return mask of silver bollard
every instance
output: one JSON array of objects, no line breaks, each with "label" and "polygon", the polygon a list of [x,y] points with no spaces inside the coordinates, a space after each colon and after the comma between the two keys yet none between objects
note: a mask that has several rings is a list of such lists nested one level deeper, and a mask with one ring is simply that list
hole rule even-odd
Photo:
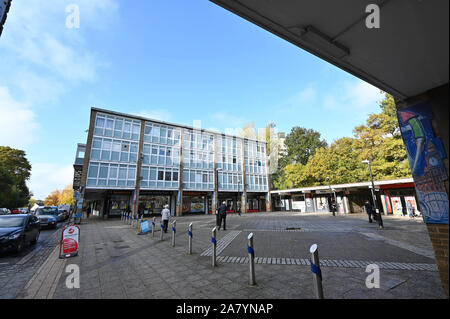
[{"label": "silver bollard", "polygon": [[152,237],[154,237],[154,232],[156,225],[155,221],[155,217],[153,217],[152,220],[152,231],[151,229],[152,233]]},{"label": "silver bollard", "polygon": [[256,285],[255,278],[254,256],[253,236],[254,237],[253,233],[250,233],[248,236],[248,245],[249,265],[249,276],[250,274],[249,280],[249,284],[251,285]]},{"label": "silver bollard", "polygon": [[216,238],[216,228],[215,226],[212,230],[212,236],[211,240],[212,244],[212,266],[215,267],[217,265],[216,260],[216,243],[217,245]]},{"label": "silver bollard", "polygon": [[317,244],[313,244],[310,248],[311,257],[312,257],[310,262],[311,264],[311,270],[313,273],[313,279],[315,287],[316,293],[316,298],[319,299],[324,299],[323,293],[322,282],[322,277],[318,252],[318,248]]},{"label": "silver bollard", "polygon": [[191,255],[192,253],[192,239],[193,235],[192,230],[193,226],[191,222],[188,227],[188,254]]},{"label": "silver bollard", "polygon": [[160,225],[161,231],[160,238],[161,242],[163,240],[163,236],[164,230],[163,220],[162,219]]},{"label": "silver bollard", "polygon": [[172,224],[172,247],[175,247],[175,242],[176,226],[176,220],[174,220]]}]

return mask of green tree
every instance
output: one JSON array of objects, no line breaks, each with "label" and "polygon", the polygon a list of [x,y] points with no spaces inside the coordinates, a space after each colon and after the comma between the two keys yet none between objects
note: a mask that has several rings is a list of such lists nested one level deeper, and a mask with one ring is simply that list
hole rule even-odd
[{"label": "green tree", "polygon": [[314,130],[301,127],[295,127],[291,129],[291,131],[286,137],[285,141],[286,149],[286,154],[280,159],[280,163],[283,168],[289,164],[298,163],[305,165],[308,161],[310,157],[314,155],[316,150],[323,147],[327,146],[326,140],[321,140],[321,136],[320,133]]},{"label": "green tree", "polygon": [[396,108],[394,100],[390,95],[386,94],[384,99],[380,103],[381,113],[371,114],[367,117],[366,124],[354,128],[354,138],[345,137],[334,141],[329,147],[325,145],[315,149],[314,154],[309,156],[306,164],[293,156],[284,159],[286,164],[281,168],[273,185],[281,188],[302,187],[320,185],[327,185],[329,176],[331,184],[341,184],[367,181],[370,179],[367,165],[360,162],[366,159],[371,160],[372,170],[375,179],[380,180],[407,177],[411,176],[408,159],[401,135],[396,114]]},{"label": "green tree", "polygon": [[286,136],[285,143],[286,150],[278,160],[278,169],[272,177],[272,187],[275,189],[280,189],[288,187],[290,185],[297,185],[301,181],[300,177],[295,177],[296,172],[302,171],[303,166],[307,164],[310,157],[314,156],[316,150],[327,147],[326,141],[321,139],[320,133],[314,130],[301,127],[293,127],[290,133]]},{"label": "green tree", "polygon": [[10,147],[0,146],[0,207],[13,208],[23,207],[27,204],[32,194],[30,193],[26,183],[30,176],[31,166],[26,157],[24,151],[11,148]]}]

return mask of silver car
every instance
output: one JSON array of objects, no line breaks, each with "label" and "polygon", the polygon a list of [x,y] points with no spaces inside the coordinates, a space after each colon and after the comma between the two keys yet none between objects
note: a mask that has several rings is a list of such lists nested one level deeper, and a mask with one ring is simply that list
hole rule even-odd
[{"label": "silver car", "polygon": [[39,219],[41,227],[48,227],[57,228],[57,224],[59,220],[60,221],[63,216],[59,214],[57,208],[49,207],[38,207],[40,208],[36,209],[35,214]]},{"label": "silver car", "polygon": [[9,209],[5,208],[0,208],[0,215],[9,215],[11,213]]}]

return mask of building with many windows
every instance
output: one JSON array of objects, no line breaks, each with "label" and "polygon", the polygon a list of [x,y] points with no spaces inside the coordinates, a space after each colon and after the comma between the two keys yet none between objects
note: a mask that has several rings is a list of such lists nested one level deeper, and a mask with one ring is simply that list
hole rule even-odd
[{"label": "building with many windows", "polygon": [[164,204],[168,204],[173,214],[179,215],[191,213],[212,213],[219,202],[225,201],[232,212],[243,212],[271,210],[267,153],[266,142],[228,135],[206,130],[174,124],[92,107],[87,140],[86,144],[78,144],[75,169],[77,180],[74,186],[82,195],[85,205],[91,205],[94,212],[104,216],[120,215],[125,209],[146,214],[159,214]]}]

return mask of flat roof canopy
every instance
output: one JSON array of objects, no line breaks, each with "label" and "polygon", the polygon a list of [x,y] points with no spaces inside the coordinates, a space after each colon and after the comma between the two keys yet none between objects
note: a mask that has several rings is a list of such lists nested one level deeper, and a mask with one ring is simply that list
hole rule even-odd
[{"label": "flat roof canopy", "polygon": [[[393,95],[398,99],[403,99],[420,94],[449,82],[449,0],[369,0],[365,1],[357,0],[338,1],[334,0],[210,0],[213,2],[332,64]],[[370,4],[377,4],[380,9],[380,28],[366,28],[366,18],[372,12],[366,13],[366,7]]]}]

